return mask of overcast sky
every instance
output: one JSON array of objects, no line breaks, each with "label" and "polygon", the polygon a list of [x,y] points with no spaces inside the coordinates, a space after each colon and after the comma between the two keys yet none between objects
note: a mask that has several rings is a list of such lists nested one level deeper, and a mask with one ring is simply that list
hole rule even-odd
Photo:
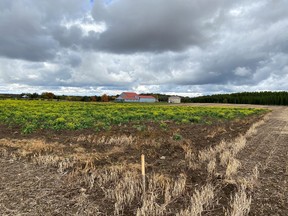
[{"label": "overcast sky", "polygon": [[0,0],[0,93],[14,93],[51,91],[57,94],[86,95],[117,94],[123,91],[154,92],[194,96],[218,93],[270,90],[288,90],[288,0],[242,0],[237,1],[225,0],[36,0]]}]

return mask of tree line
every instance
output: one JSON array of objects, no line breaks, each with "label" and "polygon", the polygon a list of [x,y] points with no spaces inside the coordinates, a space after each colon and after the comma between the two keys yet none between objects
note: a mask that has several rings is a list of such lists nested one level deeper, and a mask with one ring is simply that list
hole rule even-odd
[{"label": "tree line", "polygon": [[244,92],[240,93],[224,94],[211,95],[207,96],[202,96],[194,98],[191,98],[191,102],[200,103],[221,103],[242,104],[246,104],[267,105],[288,105],[288,92],[282,91],[280,92],[264,91],[262,92]]},{"label": "tree line", "polygon": [[[227,94],[220,94],[204,96],[194,97],[195,98],[187,97],[181,97],[181,103],[219,103],[242,104],[247,104],[270,105],[288,105],[288,92],[284,91],[278,92],[266,91],[261,92],[247,92]],[[72,101],[95,102],[108,102],[113,101],[120,95],[110,95],[104,94],[100,96],[78,96],[56,95],[51,92],[44,92],[40,94],[36,93],[8,94],[0,94],[0,99],[4,99],[11,98],[15,99],[42,100],[59,100]],[[140,95],[151,95],[155,97],[159,102],[167,102],[171,95],[167,95],[158,93],[148,93]]]},{"label": "tree line", "polygon": [[31,93],[11,94],[0,94],[0,99],[18,99],[37,100],[45,100],[70,101],[74,101],[93,102],[107,102],[112,101],[117,97],[115,96],[110,96],[106,94],[104,94],[100,96],[94,95],[96,96],[79,96],[59,95],[55,95],[54,93],[50,92],[44,92],[40,94],[36,93]]}]

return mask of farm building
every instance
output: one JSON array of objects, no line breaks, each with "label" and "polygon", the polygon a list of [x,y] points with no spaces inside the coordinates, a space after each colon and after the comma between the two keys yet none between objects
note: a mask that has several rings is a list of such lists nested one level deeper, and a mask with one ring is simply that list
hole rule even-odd
[{"label": "farm building", "polygon": [[150,96],[137,95],[139,94],[132,92],[124,92],[120,94],[121,95],[114,100],[117,102],[148,102],[152,103],[157,101],[156,100],[153,96],[148,95]]},{"label": "farm building", "polygon": [[177,96],[172,96],[168,98],[168,103],[181,103],[181,98]]},{"label": "farm building", "polygon": [[137,102],[139,101],[139,97],[138,94],[137,94],[133,92],[124,92],[120,94],[120,96],[115,99],[115,101],[120,102]]},{"label": "farm building", "polygon": [[139,98],[139,102],[153,102],[151,103],[156,102],[156,98],[155,98],[152,96],[146,96],[140,95]]}]

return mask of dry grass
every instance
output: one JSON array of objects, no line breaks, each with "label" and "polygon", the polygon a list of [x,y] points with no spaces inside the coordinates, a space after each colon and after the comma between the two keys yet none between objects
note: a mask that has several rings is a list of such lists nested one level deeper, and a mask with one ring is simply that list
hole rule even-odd
[{"label": "dry grass", "polygon": [[214,148],[210,147],[210,148],[203,150],[198,153],[198,156],[199,162],[203,162],[201,163],[209,161],[212,159],[216,158],[217,152],[218,151]]},{"label": "dry grass", "polygon": [[185,156],[185,162],[189,169],[194,170],[198,168],[199,167],[198,160],[197,156],[196,151],[191,148],[190,145],[183,145],[182,143],[181,148],[183,149]]},{"label": "dry grass", "polygon": [[246,193],[246,189],[245,185],[241,185],[237,192],[235,193],[234,197],[231,197],[230,208],[231,209],[227,211],[229,216],[244,216],[249,214],[251,202],[252,200],[250,195],[249,197]]},{"label": "dry grass", "polygon": [[230,144],[232,149],[232,153],[235,157],[239,151],[240,151],[245,147],[246,143],[246,137],[242,135],[241,135],[237,138],[236,138],[234,142]]},{"label": "dry grass", "polygon": [[229,160],[232,156],[230,151],[228,150],[223,150],[220,154],[219,156],[220,160],[220,165],[223,167],[227,167],[227,165],[229,161]]},{"label": "dry grass", "polygon": [[[209,175],[212,175],[217,173],[224,169],[225,171],[226,172],[221,175],[225,175],[226,178],[230,178],[235,175],[236,175],[237,171],[241,164],[235,157],[239,151],[245,147],[246,142],[246,138],[242,136],[237,137],[233,142],[225,142],[223,141],[213,148],[210,147],[210,148],[200,151],[198,155],[199,161],[199,163],[207,163],[207,171]],[[217,164],[216,161],[220,161]],[[219,168],[222,167],[222,169]]]},{"label": "dry grass", "polygon": [[135,140],[134,137],[125,135],[114,137],[109,137],[103,136],[99,137],[96,135],[82,135],[84,134],[80,135],[74,140],[77,142],[84,142],[93,144],[98,145],[107,145],[120,146],[118,145],[124,146],[122,145],[128,146],[134,143]]},{"label": "dry grass", "polygon": [[266,120],[267,121],[269,118],[270,114],[267,115],[261,120],[253,124],[250,128],[246,133],[245,135],[246,137],[250,137],[256,134],[257,132],[257,127],[258,127],[264,124]]},{"label": "dry grass", "polygon": [[152,192],[152,193],[147,194],[145,197],[145,199],[141,208],[138,208],[137,211],[136,215],[139,216],[151,215],[152,216],[160,216],[164,214],[164,210],[166,210],[160,206],[157,202],[158,195]]},{"label": "dry grass", "polygon": [[[110,184],[120,179],[122,174],[127,170],[127,168],[121,165],[116,165],[108,167],[107,167],[100,169],[102,170],[97,170],[91,173],[90,178],[94,180],[88,180],[91,182],[96,180],[97,185],[101,187],[105,187]],[[90,183],[90,187],[92,187],[95,185],[91,185]]]},{"label": "dry grass", "polygon": [[140,197],[142,193],[142,190],[141,179],[138,173],[134,172],[126,172],[122,178],[118,182],[113,190],[110,190],[110,193],[108,194],[108,198],[115,200],[115,210],[113,214],[118,215],[123,211],[125,206],[130,206],[135,199],[136,197]]},{"label": "dry grass", "polygon": [[199,190],[195,190],[195,192],[191,198],[190,205],[187,209],[179,211],[181,212],[176,215],[179,216],[192,216],[190,215],[196,216],[201,215],[205,209],[206,208],[213,203],[214,196],[215,196],[214,192],[215,188],[210,184],[207,184]]},{"label": "dry grass", "polygon": [[209,175],[211,175],[215,174],[216,170],[216,159],[214,158],[211,160],[210,160],[207,166],[207,171]]},{"label": "dry grass", "polygon": [[0,156],[7,157],[8,156],[8,152],[6,148],[1,147],[0,150]]},{"label": "dry grass", "polygon": [[238,160],[232,157],[229,160],[226,170],[225,175],[226,178],[229,179],[234,175],[238,174],[237,173],[238,168],[241,166],[241,162]]},{"label": "dry grass", "polygon": [[248,190],[253,191],[255,186],[257,186],[258,182],[259,173],[257,164],[253,169],[251,175],[245,178],[239,178],[238,181],[238,185],[244,185]]},{"label": "dry grass", "polygon": [[[259,175],[258,167],[255,166],[250,176],[246,178],[242,178],[237,176],[239,167],[241,166],[241,162],[236,158],[238,153],[245,147],[246,143],[246,139],[252,136],[257,133],[257,128],[266,121],[262,120],[261,121],[254,123],[245,135],[241,135],[231,142],[222,141],[216,146],[212,148],[204,149],[198,153],[198,163],[207,164],[207,172],[209,176],[217,175],[222,172],[221,176],[224,176],[223,184],[229,183],[238,186],[238,193],[237,191],[233,197],[231,194],[230,209],[226,211],[228,215],[235,216],[243,216],[248,214],[250,209],[251,200],[252,198],[247,196],[246,192],[246,188],[249,188],[249,190],[253,190],[255,185],[257,184],[257,180]],[[194,204],[194,207],[190,207],[180,212],[179,215],[200,215],[203,210],[201,207],[201,204]],[[196,199],[200,200],[199,203],[202,203],[202,207],[204,206],[205,201],[201,199],[201,194],[198,190],[197,195],[194,198],[194,203],[197,203]],[[188,157],[191,153],[187,150]]]},{"label": "dry grass", "polygon": [[56,149],[60,149],[64,146],[58,143],[51,143],[47,144],[44,140],[38,139],[29,140],[23,139],[24,140],[10,139],[1,139],[0,141],[0,145],[4,147],[12,148],[16,148],[22,150],[23,152],[23,156],[25,156],[29,153],[40,152],[44,152],[53,151]]},{"label": "dry grass", "polygon": [[[222,141],[217,145],[215,147],[202,150],[198,154],[198,163],[207,163],[207,172],[211,175],[215,174],[219,172],[224,169],[224,173],[222,174],[227,179],[231,180],[232,177],[237,175],[237,170],[241,165],[240,161],[236,159],[237,154],[245,147],[246,143],[246,139],[251,136],[257,132],[257,128],[265,122],[262,119],[261,121],[254,123],[245,135],[241,135],[233,141],[228,142]],[[188,150],[187,155],[191,154]],[[215,162],[220,160],[219,164]],[[222,169],[218,168],[222,166]]]},{"label": "dry grass", "polygon": [[46,166],[46,167],[50,166],[54,167],[58,167],[58,165],[59,161],[63,160],[63,158],[55,155],[36,155],[32,158],[32,162],[33,162],[38,165],[42,166]]},{"label": "dry grass", "polygon": [[[187,145],[181,145],[185,153],[185,159],[188,164],[190,169],[194,169],[199,168],[199,164],[207,163],[207,172],[209,176],[217,175],[223,170],[222,176],[224,176],[223,185],[229,182],[239,187],[238,192],[233,196],[231,195],[230,207],[229,214],[235,216],[248,214],[251,202],[251,197],[246,196],[246,188],[252,191],[255,185],[256,185],[259,173],[257,166],[253,169],[252,175],[246,179],[242,179],[237,176],[238,170],[241,165],[241,163],[236,157],[239,152],[245,147],[247,137],[251,136],[257,132],[257,128],[265,122],[263,120],[252,125],[245,135],[241,135],[234,140],[229,142],[223,141],[213,148],[209,148],[201,151],[198,153],[198,157],[196,157],[194,151]],[[212,204],[215,194],[215,190],[212,185],[209,183],[199,191],[197,189],[191,199],[191,205],[187,208],[183,210],[178,214],[179,216],[190,215],[201,215],[205,208]],[[145,215],[146,212],[149,215],[164,215],[166,205],[157,204],[157,195],[154,190],[147,198],[144,206],[140,209],[138,209],[137,215]],[[166,183],[165,202],[168,203],[167,200],[171,201],[171,197],[169,193],[170,188],[168,183]]]},{"label": "dry grass", "polygon": [[209,134],[205,137],[208,138],[213,138],[218,134],[220,134],[228,131],[223,127],[217,127],[217,128],[208,133]]},{"label": "dry grass", "polygon": [[72,203],[74,203],[73,208],[77,210],[74,214],[77,215],[102,215],[98,206],[89,202],[89,195],[85,193],[86,191],[86,189],[82,188],[79,190],[79,194],[72,199]]},{"label": "dry grass", "polygon": [[74,154],[67,156],[49,155],[51,154],[44,155],[38,154],[40,155],[34,155],[32,158],[32,162],[38,165],[49,167],[50,166],[57,168],[57,172],[63,175],[63,174],[67,174],[70,169],[70,173],[72,170],[75,172],[79,171],[83,173],[84,173],[92,169],[95,169],[94,163],[94,159],[95,160],[99,159],[98,154],[93,153],[85,155],[83,154]]},{"label": "dry grass", "polygon": [[173,189],[171,194],[172,198],[175,198],[181,195],[185,190],[185,189],[187,178],[186,174],[182,173],[181,173],[176,181],[174,181]]},{"label": "dry grass", "polygon": [[[148,190],[145,195],[144,198],[142,207],[137,209],[137,216],[144,215],[165,215],[167,206],[180,196],[180,195],[184,193],[186,184],[187,176],[181,173],[178,178],[173,180],[170,178],[163,175],[155,174],[150,177],[148,183]],[[160,197],[163,197],[163,202],[160,202]]]}]

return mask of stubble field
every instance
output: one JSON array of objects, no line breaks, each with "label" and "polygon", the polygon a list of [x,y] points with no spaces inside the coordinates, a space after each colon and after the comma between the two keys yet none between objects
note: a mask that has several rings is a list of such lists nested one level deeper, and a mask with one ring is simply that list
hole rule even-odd
[{"label": "stubble field", "polygon": [[[263,167],[258,157],[258,161],[248,160],[249,149],[256,148],[252,143],[256,140],[260,129],[269,125],[270,118],[281,111],[274,109],[270,117],[267,116],[267,110],[261,109],[225,107],[209,107],[125,104],[93,104],[60,102],[6,101],[5,106],[1,101],[0,151],[1,175],[0,214],[5,215],[178,215],[246,215],[260,215],[256,212],[262,207],[262,216],[267,212],[264,204],[255,208],[254,200],[261,199],[261,194],[256,191],[264,184],[260,184]],[[145,155],[146,162],[145,191],[143,185],[140,160],[141,153]],[[283,205],[279,205],[279,211],[284,211],[285,202],[282,198]],[[270,160],[273,155],[269,150]]]}]

